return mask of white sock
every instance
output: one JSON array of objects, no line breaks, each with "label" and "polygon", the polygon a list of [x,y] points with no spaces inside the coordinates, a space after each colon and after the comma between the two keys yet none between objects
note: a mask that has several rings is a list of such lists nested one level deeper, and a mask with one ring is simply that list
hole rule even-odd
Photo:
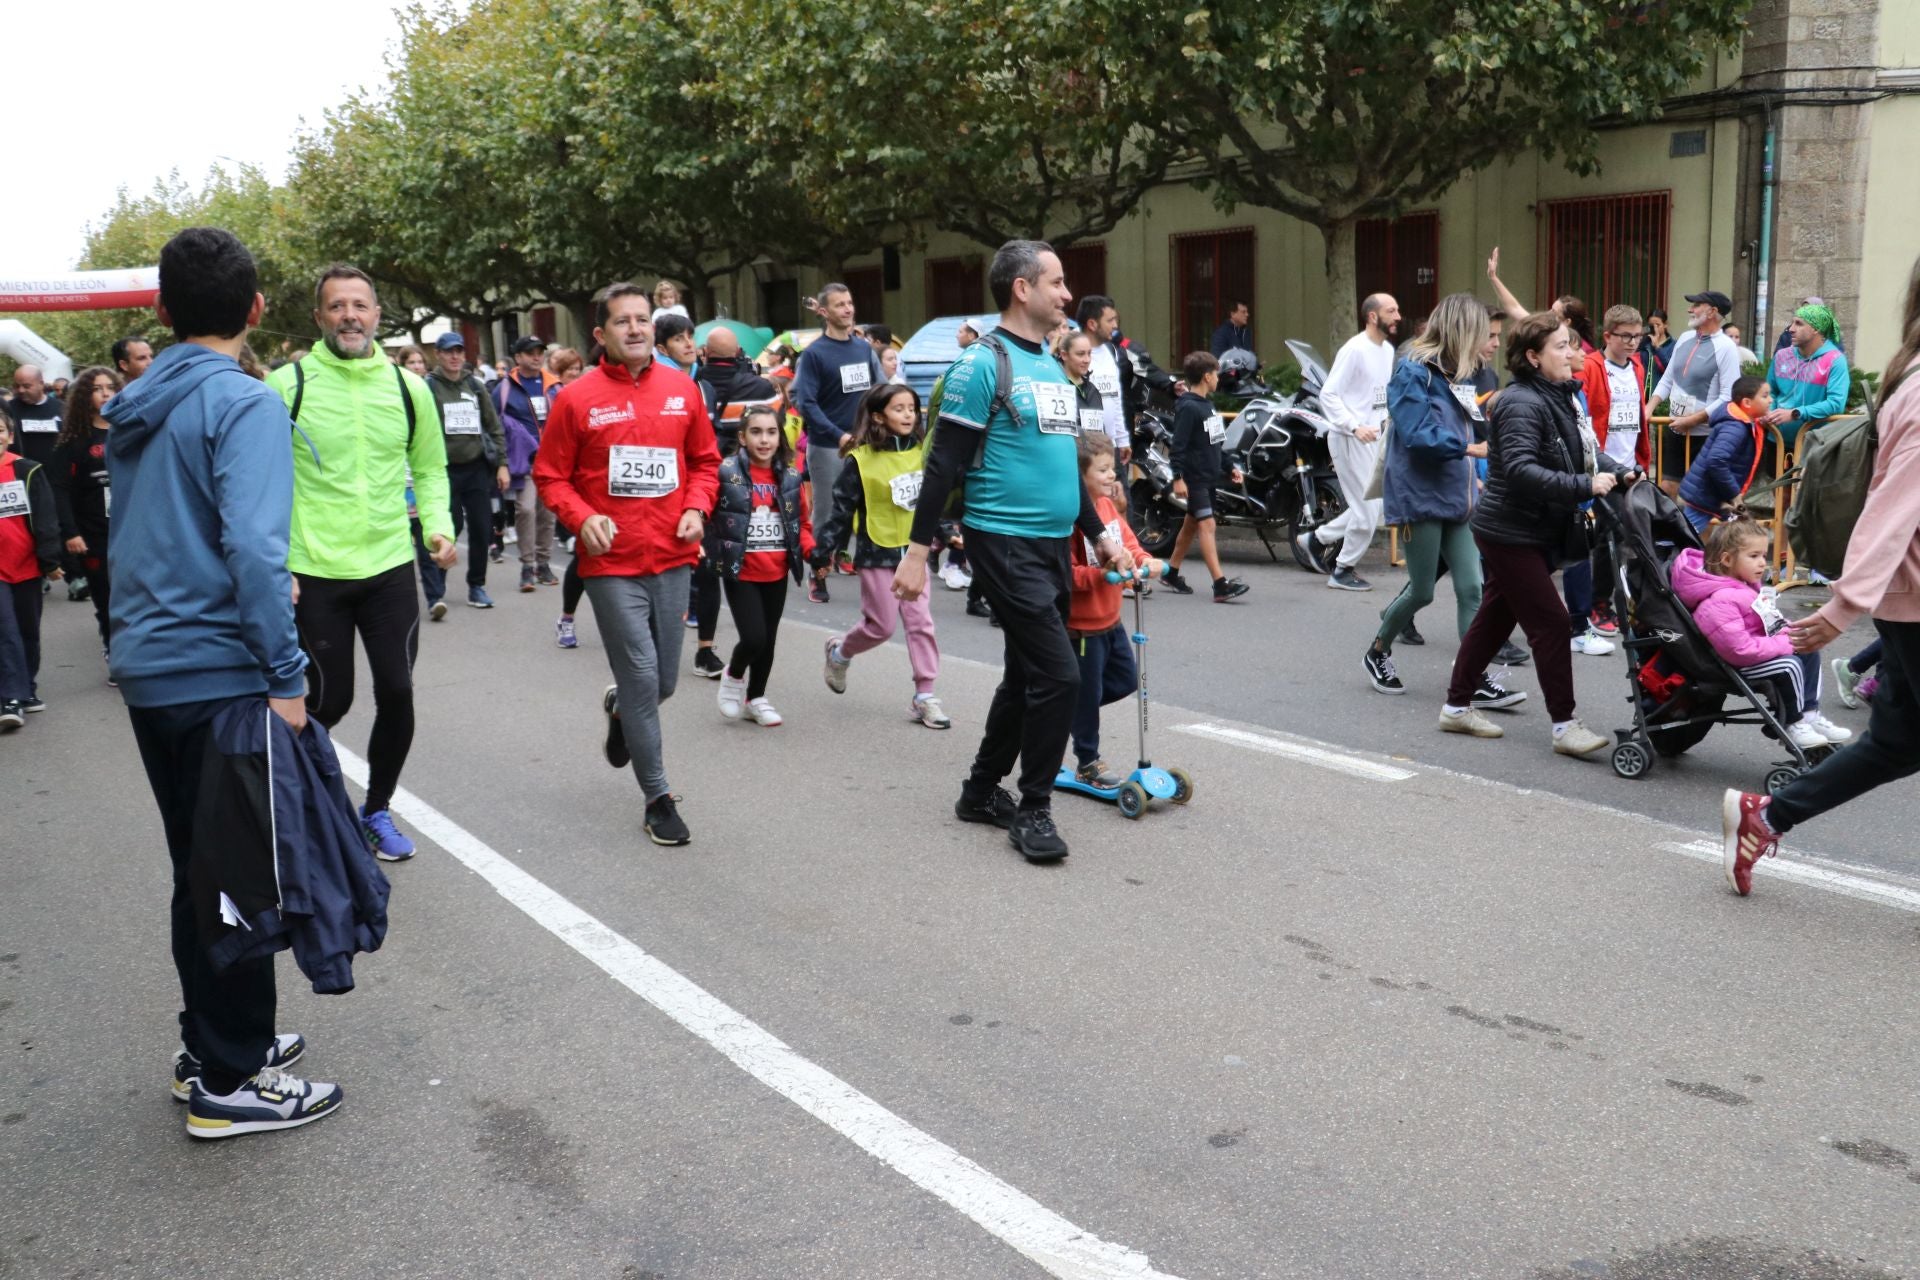
[{"label": "white sock", "polygon": [[1554,723],[1552,729],[1553,736],[1556,740],[1563,736],[1577,721],[1573,720]]},{"label": "white sock", "polygon": [[1457,717],[1465,714],[1468,708],[1449,704],[1443,704],[1442,710],[1442,714],[1452,717]]}]

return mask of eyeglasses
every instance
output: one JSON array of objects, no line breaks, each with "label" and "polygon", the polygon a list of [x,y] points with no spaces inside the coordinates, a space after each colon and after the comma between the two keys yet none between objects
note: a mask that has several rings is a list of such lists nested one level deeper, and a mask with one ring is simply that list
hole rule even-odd
[{"label": "eyeglasses", "polygon": [[1607,336],[1617,338],[1628,341],[1633,341],[1639,339],[1642,335],[1641,331],[1637,330],[1629,331],[1609,331]]}]

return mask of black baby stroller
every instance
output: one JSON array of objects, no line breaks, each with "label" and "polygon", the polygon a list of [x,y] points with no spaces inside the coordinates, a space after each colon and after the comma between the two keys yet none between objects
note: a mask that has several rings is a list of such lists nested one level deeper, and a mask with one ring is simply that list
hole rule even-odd
[{"label": "black baby stroller", "polygon": [[1652,773],[1657,757],[1675,758],[1699,743],[1716,724],[1763,725],[1792,758],[1773,767],[1764,778],[1768,793],[1786,784],[1833,750],[1829,747],[1806,751],[1794,744],[1764,698],[1711,647],[1670,585],[1673,562],[1685,548],[1702,548],[1702,541],[1678,504],[1653,484],[1643,482],[1612,492],[1596,502],[1593,509],[1614,561],[1610,588],[1627,665],[1634,727],[1617,731],[1611,762],[1618,777],[1638,780]]}]

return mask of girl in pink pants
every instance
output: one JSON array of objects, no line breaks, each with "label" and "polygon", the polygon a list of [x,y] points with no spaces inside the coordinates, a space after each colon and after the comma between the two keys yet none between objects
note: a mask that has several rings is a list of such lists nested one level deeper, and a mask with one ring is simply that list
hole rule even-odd
[{"label": "girl in pink pants", "polygon": [[852,555],[861,585],[862,620],[854,629],[826,643],[824,675],[829,689],[843,694],[851,658],[886,642],[902,623],[915,690],[908,717],[932,729],[948,729],[952,722],[933,693],[940,660],[928,596],[906,603],[892,595],[893,576],[908,541],[924,465],[925,433],[918,393],[902,384],[885,384],[870,391],[862,400],[856,428],[842,449],[843,465],[834,488],[833,515],[815,543],[815,564],[831,564],[835,553],[852,539]]}]

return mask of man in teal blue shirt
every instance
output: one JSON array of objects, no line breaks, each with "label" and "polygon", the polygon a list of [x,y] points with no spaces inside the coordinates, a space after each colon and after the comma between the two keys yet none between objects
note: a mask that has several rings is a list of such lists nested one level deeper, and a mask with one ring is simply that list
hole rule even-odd
[{"label": "man in teal blue shirt", "polygon": [[[1046,336],[1063,322],[1071,298],[1058,256],[1042,241],[1014,240],[997,250],[988,283],[1001,316],[998,328],[964,350],[946,374],[909,545],[895,576],[894,593],[915,600],[927,587],[927,560],[948,495],[965,479],[964,533],[974,576],[1004,633],[1005,670],[988,714],[982,741],[954,811],[961,820],[998,825],[1030,863],[1056,862],[1069,853],[1050,816],[1051,791],[1065,754],[1078,695],[1079,665],[1066,628],[1071,584],[1069,541],[1076,527],[1094,544],[1101,564],[1124,570],[1132,568],[1124,546],[1108,534],[1078,476],[1079,421],[1073,385],[1046,347]],[[1018,801],[998,784],[1020,765]]]}]

